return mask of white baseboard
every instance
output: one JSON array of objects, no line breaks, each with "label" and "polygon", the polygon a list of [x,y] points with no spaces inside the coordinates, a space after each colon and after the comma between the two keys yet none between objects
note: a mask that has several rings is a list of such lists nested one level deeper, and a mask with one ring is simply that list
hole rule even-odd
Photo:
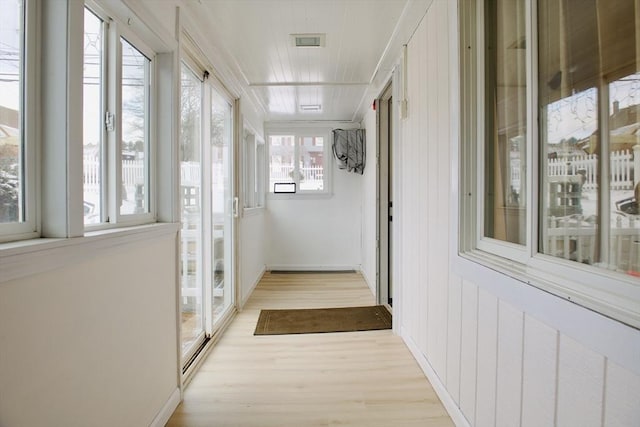
[{"label": "white baseboard", "polygon": [[377,299],[377,287],[374,279],[373,283],[367,275],[365,270],[360,266],[359,270],[367,285],[370,289],[374,297]]},{"label": "white baseboard", "polygon": [[258,284],[262,279],[267,270],[266,264],[262,269],[253,283],[249,289],[246,295],[242,295],[242,298],[238,307],[238,311],[241,311],[242,309],[245,305],[255,289]]},{"label": "white baseboard", "polygon": [[429,381],[455,425],[458,427],[470,427],[470,424],[465,417],[458,405],[451,396],[442,382],[424,355],[422,354],[413,340],[406,332],[403,327],[401,330],[401,336],[407,346]]},{"label": "white baseboard", "polygon": [[171,395],[160,411],[156,416],[150,425],[150,427],[164,427],[167,423],[173,413],[180,403],[181,397],[179,388],[176,388]]},{"label": "white baseboard", "polygon": [[298,264],[294,265],[271,265],[267,267],[267,270],[272,271],[326,271],[360,271],[359,266],[347,265],[301,265]]}]

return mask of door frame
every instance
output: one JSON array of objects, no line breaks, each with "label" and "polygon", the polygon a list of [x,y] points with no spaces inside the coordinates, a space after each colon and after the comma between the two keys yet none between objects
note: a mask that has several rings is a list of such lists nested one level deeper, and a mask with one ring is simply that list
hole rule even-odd
[{"label": "door frame", "polygon": [[[391,185],[393,185],[392,172],[390,167],[394,130],[392,118],[393,110],[393,83],[390,79],[376,99],[376,143],[377,147],[376,190],[376,289],[377,304],[390,306],[394,296],[389,291],[390,278],[393,274],[391,258],[392,252],[391,228],[389,218],[393,214],[391,206],[389,206]],[[389,130],[390,121],[392,126]]]}]

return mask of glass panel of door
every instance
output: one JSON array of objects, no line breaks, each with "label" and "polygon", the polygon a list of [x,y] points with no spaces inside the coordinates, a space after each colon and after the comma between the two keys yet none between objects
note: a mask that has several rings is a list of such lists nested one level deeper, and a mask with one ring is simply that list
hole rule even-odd
[{"label": "glass panel of door", "polygon": [[199,346],[205,337],[205,322],[203,306],[205,295],[203,285],[203,261],[202,182],[201,178],[202,158],[201,136],[202,132],[202,83],[193,71],[183,63],[181,73],[181,103],[180,148],[181,233],[180,246],[182,329],[182,354],[188,358]]},{"label": "glass panel of door", "polygon": [[233,273],[232,264],[233,247],[232,230],[234,214],[233,200],[232,135],[232,104],[216,90],[212,88],[211,101],[211,204],[212,213],[211,218],[212,239],[213,243],[212,252],[213,283],[212,316],[215,325],[227,313],[233,303]]},{"label": "glass panel of door", "polygon": [[[233,109],[232,104],[211,86],[204,83],[190,67],[183,63],[181,77],[180,175],[181,229],[180,250],[182,338],[182,363],[188,363],[201,347],[207,338],[212,335],[233,305],[233,199],[233,173],[232,162]],[[209,142],[204,139],[208,134]]]}]

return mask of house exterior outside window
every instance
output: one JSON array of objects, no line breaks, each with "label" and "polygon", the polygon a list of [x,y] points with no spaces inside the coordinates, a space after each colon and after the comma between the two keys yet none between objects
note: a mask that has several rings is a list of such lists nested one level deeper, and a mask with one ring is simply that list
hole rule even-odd
[{"label": "house exterior outside window", "polygon": [[327,159],[330,161],[328,131],[312,130],[302,130],[282,132],[273,129],[268,137],[269,161],[269,194],[278,193],[275,184],[295,184],[295,193],[302,194],[329,194],[330,168]]}]

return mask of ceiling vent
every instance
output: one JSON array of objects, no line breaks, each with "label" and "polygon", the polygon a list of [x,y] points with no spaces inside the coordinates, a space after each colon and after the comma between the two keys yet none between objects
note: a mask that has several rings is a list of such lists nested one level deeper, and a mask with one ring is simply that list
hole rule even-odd
[{"label": "ceiling vent", "polygon": [[319,104],[304,104],[300,105],[300,110],[303,111],[321,111],[322,109],[321,105]]},{"label": "ceiling vent", "polygon": [[325,47],[325,34],[291,34],[292,42],[294,47],[299,47],[303,48],[312,47]]}]

